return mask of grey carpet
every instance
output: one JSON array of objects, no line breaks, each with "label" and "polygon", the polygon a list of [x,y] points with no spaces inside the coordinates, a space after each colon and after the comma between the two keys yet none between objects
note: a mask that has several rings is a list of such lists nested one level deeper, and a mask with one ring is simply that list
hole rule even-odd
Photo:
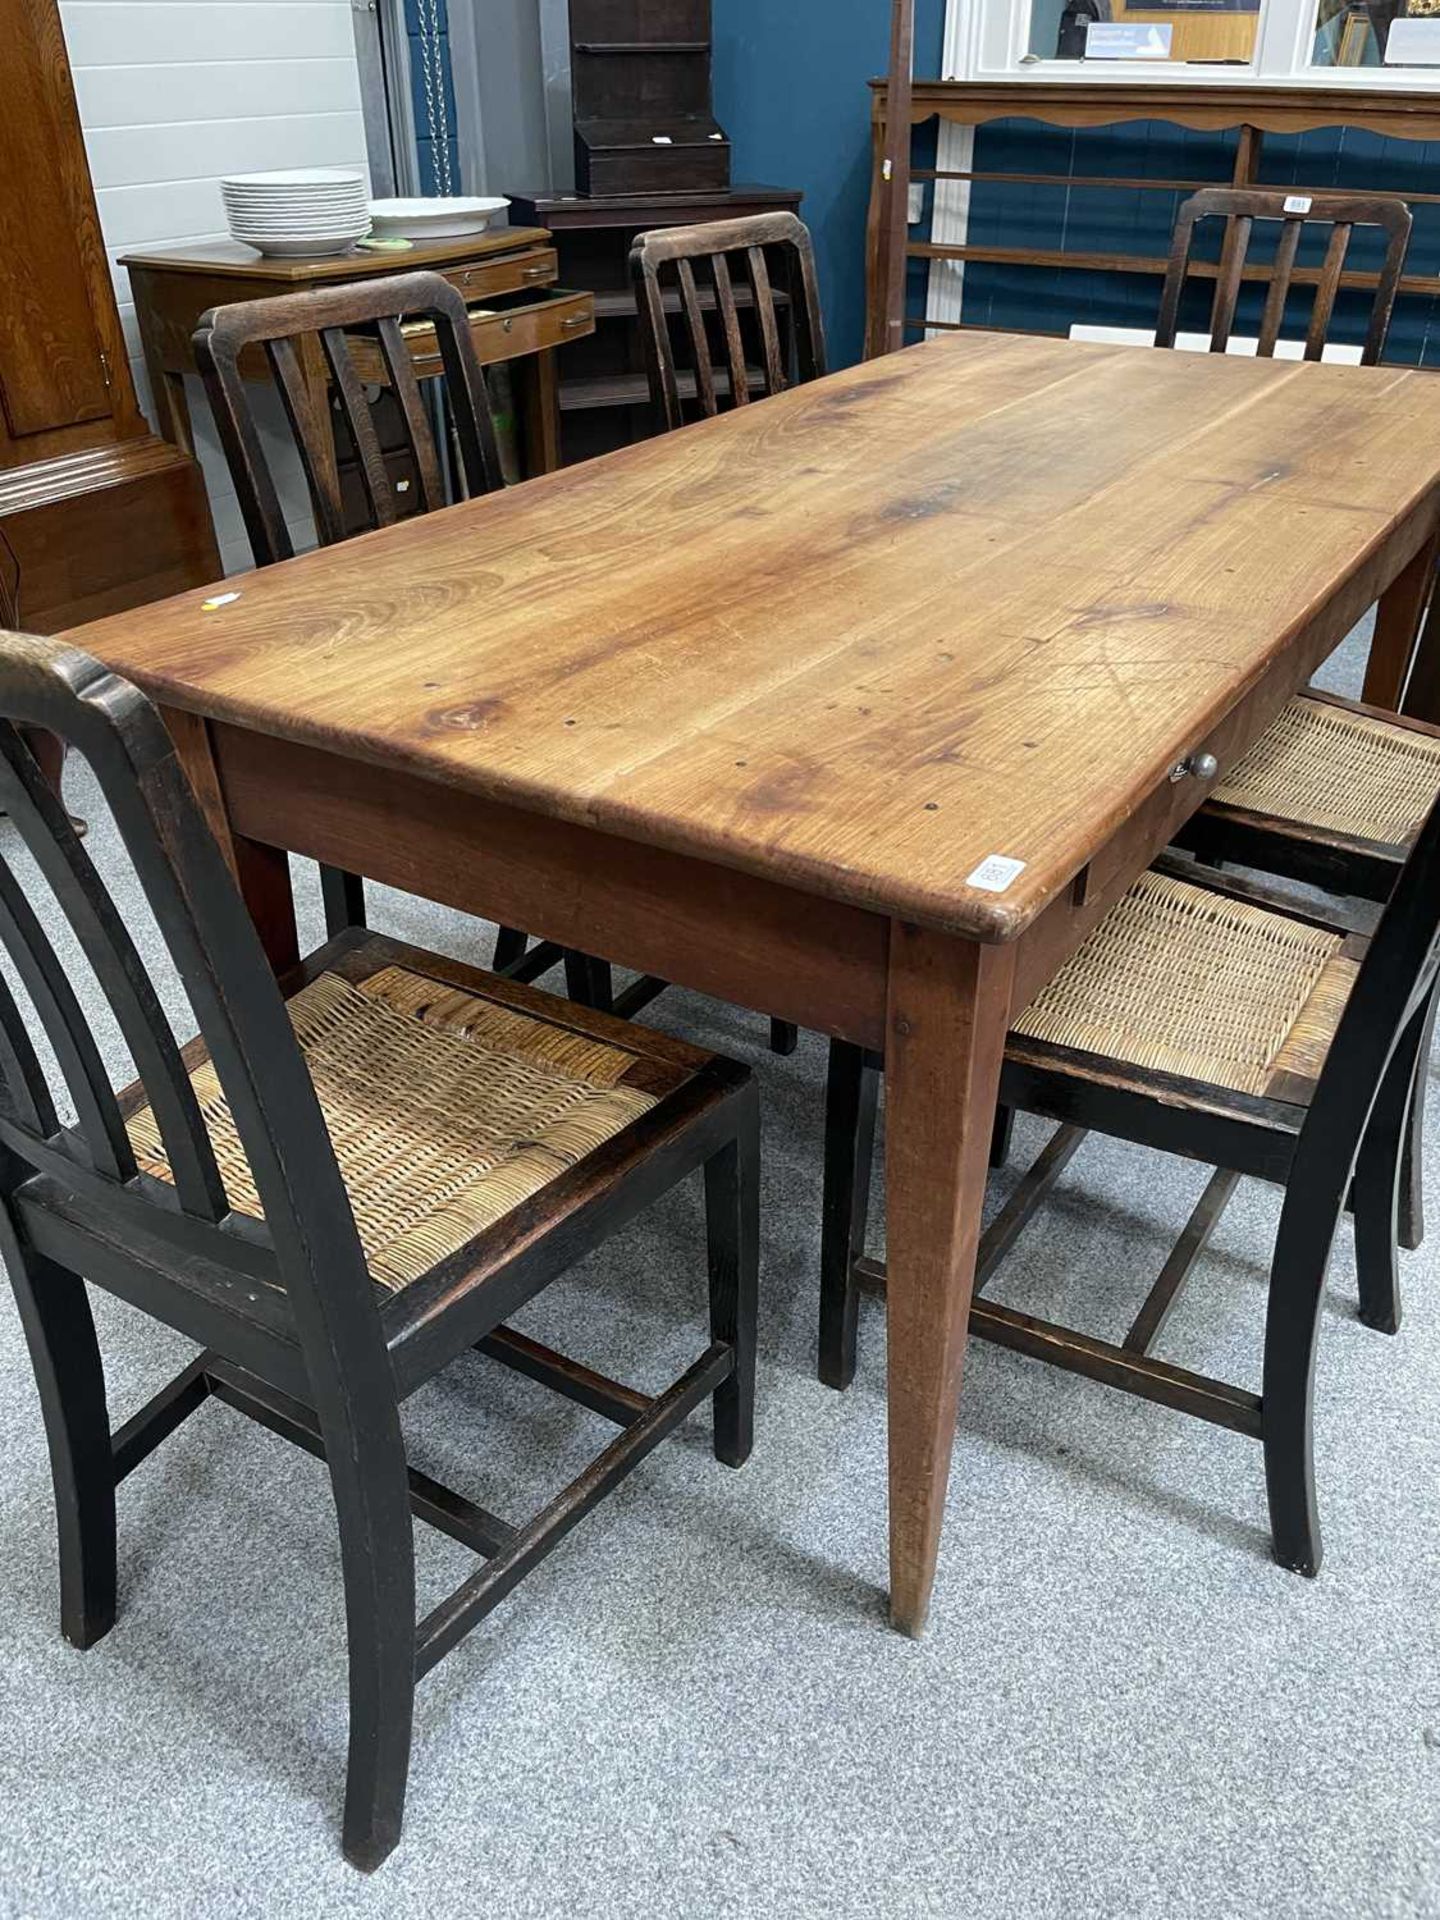
[{"label": "grey carpet", "polygon": [[[788,1063],[765,1056],[761,1021],[678,994],[657,1009],[659,1022],[757,1064],[767,1103],[759,1444],[741,1474],[714,1465],[704,1418],[654,1458],[422,1687],[405,1841],[373,1880],[347,1868],[337,1846],[345,1734],[343,1632],[335,1536],[322,1469],[223,1408],[208,1406],[124,1487],[120,1501],[122,1614],[113,1634],[84,1656],[58,1639],[48,1470],[34,1390],[11,1300],[0,1306],[0,1913],[27,1917],[364,1914],[870,1916],[1376,1916],[1440,1914],[1440,1382],[1439,1230],[1405,1265],[1407,1321],[1393,1341],[1358,1324],[1348,1234],[1335,1257],[1320,1364],[1318,1438],[1328,1560],[1314,1584],[1280,1572],[1268,1559],[1259,1449],[1244,1441],[986,1347],[972,1351],[931,1632],[916,1646],[885,1629],[884,1316],[867,1303],[858,1383],[840,1398],[814,1380],[823,1048],[811,1037]],[[997,1296],[1118,1332],[1199,1192],[1204,1170],[1092,1140],[1007,1268]],[[699,1195],[687,1188],[540,1300],[523,1324],[641,1385],[675,1374],[704,1342]],[[604,1441],[601,1424],[475,1357],[423,1393],[406,1413],[416,1461],[505,1512],[523,1516]],[[1162,1345],[1168,1358],[1254,1384],[1275,1195],[1246,1182]],[[102,1295],[96,1305],[118,1419],[185,1360],[186,1346]],[[384,895],[375,917],[390,930],[470,955],[487,950],[471,923]],[[461,1548],[418,1530],[422,1601],[434,1599],[472,1564]],[[1020,1130],[1017,1170],[1044,1137],[1032,1123]],[[313,879],[304,873],[307,933],[317,933]],[[93,845],[108,869],[114,848],[100,822]]]}]

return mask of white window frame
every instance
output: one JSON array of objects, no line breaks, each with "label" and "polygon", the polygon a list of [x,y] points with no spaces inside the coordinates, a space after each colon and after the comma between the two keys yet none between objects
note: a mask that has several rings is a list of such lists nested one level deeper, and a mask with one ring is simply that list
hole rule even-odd
[{"label": "white window frame", "polygon": [[1249,66],[1133,61],[1092,62],[1033,59],[1027,55],[1032,0],[948,0],[943,58],[945,79],[1028,84],[1135,84],[1233,89],[1247,85],[1311,87],[1329,90],[1390,91],[1433,97],[1440,88],[1440,68],[1400,67],[1311,67],[1316,0],[1263,0],[1255,56]]}]

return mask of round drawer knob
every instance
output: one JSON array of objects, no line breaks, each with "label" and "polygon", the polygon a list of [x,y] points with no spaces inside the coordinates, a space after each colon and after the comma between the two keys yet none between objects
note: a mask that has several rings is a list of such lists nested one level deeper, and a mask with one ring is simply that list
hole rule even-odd
[{"label": "round drawer knob", "polygon": [[1176,764],[1172,769],[1169,777],[1172,783],[1178,784],[1189,778],[1205,781],[1213,779],[1219,773],[1219,762],[1213,754],[1201,751]]}]

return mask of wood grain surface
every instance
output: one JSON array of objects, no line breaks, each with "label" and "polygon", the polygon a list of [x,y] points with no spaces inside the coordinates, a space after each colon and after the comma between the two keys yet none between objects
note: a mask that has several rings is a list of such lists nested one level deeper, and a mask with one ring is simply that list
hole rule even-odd
[{"label": "wood grain surface", "polygon": [[[143,684],[164,703],[777,880],[802,890],[990,942],[1018,936],[1317,621],[1371,560],[1399,566],[1435,529],[1440,482],[1440,385],[1413,371],[1260,362],[967,333],[919,347],[587,465],[230,582],[240,598],[208,614],[193,593],[78,631],[76,640]],[[990,854],[1025,863],[1003,895],[967,883]]]}]

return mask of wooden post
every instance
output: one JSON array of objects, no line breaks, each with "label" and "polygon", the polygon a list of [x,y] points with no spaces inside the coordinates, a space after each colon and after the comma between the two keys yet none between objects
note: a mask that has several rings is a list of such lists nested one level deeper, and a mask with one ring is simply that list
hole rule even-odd
[{"label": "wooden post", "polygon": [[869,355],[892,352],[903,346],[908,255],[908,216],[911,162],[914,37],[914,0],[893,0],[891,43],[885,111],[885,134],[882,164],[881,216],[876,281],[876,311],[871,317]]}]

